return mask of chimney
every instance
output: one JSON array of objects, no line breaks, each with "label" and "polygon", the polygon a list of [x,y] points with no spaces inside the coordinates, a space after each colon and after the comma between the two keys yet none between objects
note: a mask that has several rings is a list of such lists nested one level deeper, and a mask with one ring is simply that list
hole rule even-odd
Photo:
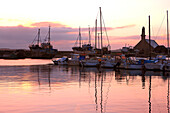
[{"label": "chimney", "polygon": [[145,27],[142,28],[141,40],[145,40],[145,35],[146,37],[145,32]]}]

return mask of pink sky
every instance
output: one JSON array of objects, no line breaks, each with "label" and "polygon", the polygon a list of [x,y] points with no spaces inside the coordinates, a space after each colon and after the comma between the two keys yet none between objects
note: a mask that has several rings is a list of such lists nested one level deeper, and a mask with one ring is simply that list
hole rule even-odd
[{"label": "pink sky", "polygon": [[[146,35],[148,35],[148,16],[151,15],[151,33],[152,37],[158,44],[166,46],[166,12],[169,8],[170,0],[149,0],[128,0],[130,1],[124,0],[106,0],[108,1],[100,0],[94,0],[92,1],[88,0],[84,1],[78,0],[64,0],[60,1],[56,0],[43,0],[45,1],[33,0],[25,1],[21,0],[17,0],[9,1],[11,0],[6,0],[0,3],[0,48],[23,49],[29,49],[28,47],[36,36],[38,28],[42,29],[41,30],[41,37],[43,41],[48,31],[48,27],[50,23],[51,29],[51,40],[54,47],[59,50],[71,50],[72,47],[77,39],[79,26],[81,27],[82,35],[83,42],[85,43],[88,38],[88,26],[90,26],[92,31],[91,32],[93,42],[92,45],[94,45],[94,30],[92,29],[95,25],[95,19],[98,18],[98,27],[99,25],[99,7],[102,7],[102,13],[109,38],[111,47],[112,50],[121,48],[126,45],[135,46],[140,40],[141,30],[144,25],[146,30]],[[104,41],[107,42],[105,37],[103,34]],[[106,43],[102,44],[105,45],[109,45]],[[67,41],[67,47],[65,44]]]},{"label": "pink sky", "polygon": [[[51,25],[51,42],[54,47],[55,48],[59,50],[71,50],[71,49],[74,45],[78,36],[78,29],[80,28],[75,28],[69,27],[60,23],[42,22],[38,22],[40,23],[33,23],[32,25],[33,27],[16,26],[6,26],[0,27],[0,48],[20,49],[28,49],[29,43],[30,45],[37,34],[38,28],[42,29],[41,30],[41,40],[43,41],[48,31],[48,25]],[[112,50],[116,49],[120,49],[123,46],[134,46],[138,43],[140,39],[141,29],[137,29],[139,30],[139,34],[138,35],[124,36],[114,36],[114,34],[110,36],[109,35],[109,40],[111,47]],[[123,26],[113,28],[111,27],[106,28],[108,33],[118,31],[131,29],[135,27],[135,25],[127,25]],[[81,28],[81,32],[83,41],[83,43],[88,43],[88,28]],[[154,35],[153,39],[156,39],[157,43],[161,45],[164,44],[166,44],[166,35],[162,36],[158,36],[157,39]],[[92,32],[94,28],[91,28],[92,45],[94,45],[94,32]],[[103,40],[105,47],[108,43],[106,37],[106,35],[103,35]],[[67,42],[67,46],[65,45]]]}]

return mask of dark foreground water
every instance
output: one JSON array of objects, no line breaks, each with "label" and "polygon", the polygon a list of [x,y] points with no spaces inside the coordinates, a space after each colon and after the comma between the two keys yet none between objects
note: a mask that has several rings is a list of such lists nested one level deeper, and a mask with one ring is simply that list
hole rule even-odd
[{"label": "dark foreground water", "polygon": [[[169,113],[169,75],[170,73],[156,72],[149,71],[145,72],[133,70],[119,70],[115,71],[112,69],[83,68],[72,66],[62,66],[48,65],[48,63],[51,63],[51,60],[35,60],[25,59],[27,60],[0,60],[0,113],[30,113],[35,112],[44,113],[48,112],[49,113]],[[35,65],[40,63],[39,62],[46,64],[44,65]]]}]

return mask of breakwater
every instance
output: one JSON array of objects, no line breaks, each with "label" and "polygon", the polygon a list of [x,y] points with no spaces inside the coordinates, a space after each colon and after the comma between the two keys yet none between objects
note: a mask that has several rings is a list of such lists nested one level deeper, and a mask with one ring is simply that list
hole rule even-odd
[{"label": "breakwater", "polygon": [[48,53],[41,53],[36,51],[32,51],[24,49],[0,49],[0,58],[3,59],[17,59],[32,58],[46,59],[50,59],[54,57],[59,58],[63,56],[67,56],[70,57],[70,54],[74,52],[72,51],[58,51],[58,52],[54,54]]}]

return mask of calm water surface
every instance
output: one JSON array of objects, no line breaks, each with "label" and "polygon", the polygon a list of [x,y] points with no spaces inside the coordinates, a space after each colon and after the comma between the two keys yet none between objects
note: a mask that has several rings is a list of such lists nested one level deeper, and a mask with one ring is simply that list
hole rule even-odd
[{"label": "calm water surface", "polygon": [[119,70],[115,71],[111,69],[83,68],[74,66],[64,66],[48,65],[52,63],[51,60],[36,60],[27,59],[23,60],[0,60],[0,112],[5,113],[28,113],[37,112],[41,113],[45,112],[52,113],[115,113],[169,113],[169,73],[155,72],[149,71],[145,72],[133,70]]}]

